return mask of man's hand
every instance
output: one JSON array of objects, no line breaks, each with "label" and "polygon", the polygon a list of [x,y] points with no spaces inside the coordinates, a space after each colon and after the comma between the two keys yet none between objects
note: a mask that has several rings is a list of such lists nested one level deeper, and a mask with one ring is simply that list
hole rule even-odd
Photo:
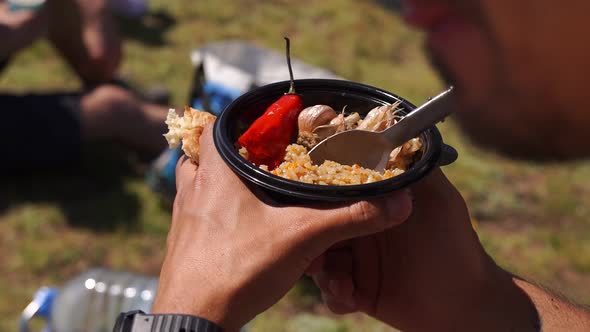
[{"label": "man's hand", "polygon": [[167,253],[161,272],[158,293],[153,310],[157,313],[183,313],[196,315],[217,323],[228,331],[236,330],[280,299],[300,277],[315,258],[335,244],[355,237],[367,235],[385,230],[406,220],[411,211],[410,196],[405,192],[396,193],[386,198],[335,206],[321,205],[306,207],[282,206],[261,193],[254,194],[228,167],[220,158],[212,142],[211,127],[207,127],[201,138],[200,167],[196,166],[186,159],[180,161],[177,170],[177,194],[174,206],[172,223],[167,242]]},{"label": "man's hand", "polygon": [[464,200],[439,169],[412,187],[414,203],[412,216],[404,224],[381,233],[343,242],[334,247],[316,260],[308,270],[321,290],[325,302],[336,313],[361,311],[404,331],[539,331],[541,322],[546,331],[555,330],[582,331],[589,320],[581,311],[499,268],[485,252],[472,228]]}]

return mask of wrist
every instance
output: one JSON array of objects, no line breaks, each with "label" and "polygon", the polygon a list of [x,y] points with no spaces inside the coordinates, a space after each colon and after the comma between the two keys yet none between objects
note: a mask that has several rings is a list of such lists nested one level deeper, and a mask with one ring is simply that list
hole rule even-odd
[{"label": "wrist", "polygon": [[[224,309],[221,306],[213,304],[207,304],[209,301],[200,301],[197,299],[183,299],[179,297],[172,297],[167,296],[163,297],[157,297],[152,308],[152,314],[181,314],[199,317],[207,320],[219,326],[225,331],[230,332],[240,330],[232,327],[226,314]],[[190,296],[186,294],[183,296]]]},{"label": "wrist", "polygon": [[[157,314],[182,314],[200,317],[214,323],[222,328],[226,332],[238,331],[242,325],[240,323],[239,318],[234,316],[230,317],[229,302],[229,298],[222,289],[212,289],[204,283],[200,285],[190,286],[192,289],[179,289],[176,287],[166,287],[166,285],[159,289],[152,308],[152,313]],[[195,283],[177,282],[167,283],[169,285],[192,285]]]},{"label": "wrist", "polygon": [[197,316],[177,314],[146,314],[141,311],[136,310],[120,314],[113,329],[113,332],[181,332],[189,331],[196,332],[223,332],[222,328],[212,322]]}]

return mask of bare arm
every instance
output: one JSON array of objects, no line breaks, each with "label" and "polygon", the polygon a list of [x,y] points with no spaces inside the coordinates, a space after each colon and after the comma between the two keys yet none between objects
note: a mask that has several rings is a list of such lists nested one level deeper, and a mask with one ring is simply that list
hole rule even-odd
[{"label": "bare arm", "polygon": [[590,314],[583,310],[500,268],[485,251],[471,225],[469,215],[465,202],[459,193],[440,171],[436,170],[421,181],[412,186],[414,209],[410,219],[399,226],[369,237],[357,239],[340,245],[336,253],[327,251],[320,260],[322,266],[309,271],[322,291],[323,298],[331,309],[337,313],[362,311],[403,331],[590,331]]},{"label": "bare arm", "polygon": [[471,279],[474,284],[480,285],[474,291],[440,304],[440,317],[455,317],[454,321],[448,320],[437,327],[446,326],[450,330],[456,329],[463,330],[494,331],[526,331],[537,332],[566,331],[577,332],[590,331],[590,313],[561,297],[557,296],[546,290],[496,267],[494,272],[488,271],[485,276]]},{"label": "bare arm", "polygon": [[532,284],[520,279],[515,278],[514,283],[526,293],[535,305],[540,318],[542,331],[590,331],[590,312]]}]

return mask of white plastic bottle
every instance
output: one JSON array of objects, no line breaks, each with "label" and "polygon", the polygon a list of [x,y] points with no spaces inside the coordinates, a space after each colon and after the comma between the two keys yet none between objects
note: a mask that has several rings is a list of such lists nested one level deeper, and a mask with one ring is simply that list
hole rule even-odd
[{"label": "white plastic bottle", "polygon": [[101,268],[97,268],[88,271],[67,282],[61,289],[53,288],[41,288],[37,293],[34,300],[25,309],[21,318],[20,327],[20,332],[29,332],[28,323],[33,317],[38,317],[48,320],[44,332],[111,332],[119,313],[134,310],[141,310],[148,313],[151,309],[156,294],[158,281],[156,277],[151,277],[125,272],[115,271]]}]

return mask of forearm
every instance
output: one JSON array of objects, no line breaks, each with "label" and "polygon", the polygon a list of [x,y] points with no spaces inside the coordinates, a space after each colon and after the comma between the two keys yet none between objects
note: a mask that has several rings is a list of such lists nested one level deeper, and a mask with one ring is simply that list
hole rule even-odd
[{"label": "forearm", "polygon": [[490,331],[541,331],[542,324],[539,312],[529,295],[516,284],[516,277],[494,265],[483,278],[479,278],[473,293],[465,295],[467,300],[457,307],[465,311],[460,318],[469,330]]},{"label": "forearm", "polygon": [[[423,285],[423,287],[417,287],[404,298],[385,300],[394,304],[388,312],[378,311],[376,317],[390,325],[404,331],[414,332],[439,331],[476,331],[485,332],[502,331],[539,332],[541,325],[537,309],[527,294],[520,289],[513,281],[512,276],[499,268],[490,260],[491,264],[476,273],[458,273],[453,276],[442,274],[437,275],[432,274],[427,277],[429,282],[421,278],[415,281],[415,285]],[[468,265],[467,261],[462,263]]]},{"label": "forearm", "polygon": [[[457,303],[456,308],[462,308],[463,313],[455,312],[455,317],[460,317],[454,322],[449,319],[451,330],[506,331],[541,331],[545,332],[556,331],[590,331],[590,313],[532,284],[497,267],[497,270],[481,283],[480,291],[474,292],[467,297],[468,301]],[[451,302],[447,304],[450,310],[455,305]]]},{"label": "forearm", "polygon": [[[416,332],[420,331],[529,331],[533,332],[544,331],[590,331],[590,313],[554,295],[499,268],[490,259],[488,264],[476,274],[460,273],[451,278],[444,275],[429,275],[430,281],[426,286],[415,288],[409,298],[389,299],[385,302],[399,303],[390,307],[395,310],[377,312],[376,318],[404,331]],[[415,285],[425,285],[424,281],[417,279]]]},{"label": "forearm", "polygon": [[522,291],[526,293],[533,303],[539,315],[542,327],[542,331],[590,331],[590,312],[559,297],[541,288],[521,279],[513,278],[514,282]]}]

